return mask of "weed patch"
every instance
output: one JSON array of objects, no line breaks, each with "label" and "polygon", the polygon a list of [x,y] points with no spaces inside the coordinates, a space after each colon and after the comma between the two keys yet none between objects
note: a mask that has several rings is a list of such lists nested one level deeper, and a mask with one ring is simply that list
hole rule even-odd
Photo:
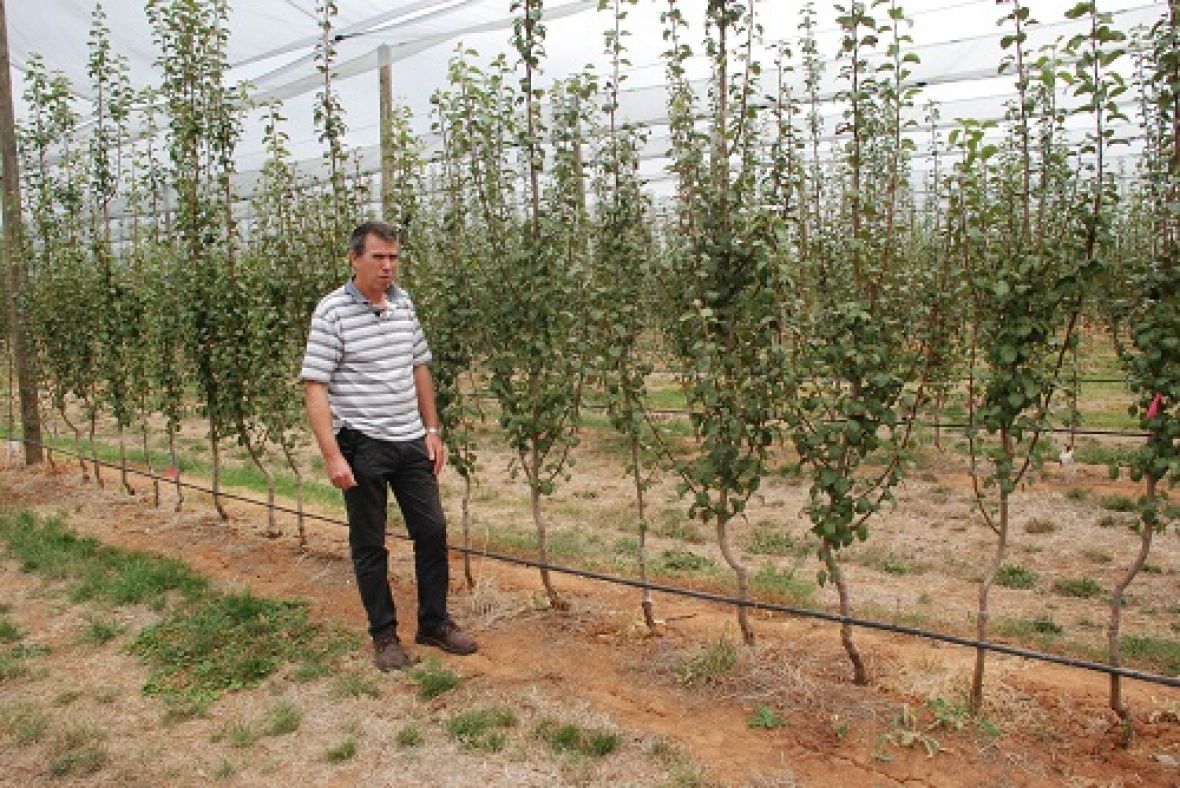
[{"label": "weed patch", "polygon": [[610,731],[584,728],[572,723],[561,724],[549,719],[544,719],[536,726],[534,733],[536,737],[548,743],[556,753],[571,753],[591,757],[602,757],[616,750],[620,741],[619,734]]},{"label": "weed patch", "polygon": [[1015,564],[1004,564],[999,570],[996,577],[996,583],[1001,586],[1016,589],[1028,589],[1034,587],[1037,577],[1036,573]]},{"label": "weed patch", "polygon": [[400,748],[407,749],[419,746],[424,742],[424,737],[420,729],[416,726],[411,724],[404,727],[397,732],[395,739],[396,743]]},{"label": "weed patch", "polygon": [[91,618],[86,629],[83,634],[81,639],[84,644],[95,645],[104,645],[122,632],[122,628],[118,623]]},{"label": "weed patch", "polygon": [[42,740],[48,726],[48,720],[45,714],[34,704],[27,702],[17,702],[0,707],[0,733],[9,737],[18,745],[26,745]]},{"label": "weed patch", "polygon": [[1053,590],[1063,596],[1082,598],[1094,598],[1103,595],[1103,588],[1099,583],[1091,578],[1064,578],[1053,582]]},{"label": "weed patch", "polygon": [[502,750],[506,742],[504,730],[517,724],[517,719],[510,710],[492,707],[464,711],[450,719],[447,724],[447,730],[450,736],[467,749],[477,749],[493,752]]},{"label": "weed patch", "polygon": [[1101,507],[1109,511],[1125,513],[1138,511],[1137,503],[1127,495],[1107,495],[1099,498],[1098,503]]},{"label": "weed patch", "polygon": [[97,772],[105,766],[109,759],[108,753],[103,745],[101,732],[87,727],[73,727],[62,731],[55,737],[51,749],[52,753],[48,771],[50,775],[56,778],[89,776]]},{"label": "weed patch", "polygon": [[265,733],[269,736],[278,736],[293,733],[300,727],[302,716],[300,709],[289,700],[281,700],[269,709]]},{"label": "weed patch", "polygon": [[809,580],[797,577],[792,569],[780,570],[768,563],[749,577],[750,589],[760,598],[767,601],[794,606],[811,606],[815,588],[814,584]]},{"label": "weed patch", "polygon": [[339,655],[350,647],[347,638],[327,635],[308,620],[307,605],[301,602],[268,600],[245,593],[213,597],[190,611],[182,611],[142,631],[131,644],[130,651],[148,663],[153,670],[143,692],[162,697],[169,703],[199,713],[224,692],[255,686],[285,664],[313,659],[322,661],[330,655]]},{"label": "weed patch", "polygon": [[[751,553],[762,555],[781,556],[788,556],[798,554],[800,549],[795,540],[789,533],[763,528],[754,530],[746,549]],[[806,551],[806,546],[801,550]]]},{"label": "weed patch", "polygon": [[1166,639],[1147,636],[1124,636],[1121,640],[1121,645],[1124,656],[1142,661],[1161,673],[1174,676],[1180,674],[1180,642]]},{"label": "weed patch", "polygon": [[1039,616],[1035,618],[1001,619],[997,624],[997,632],[1002,635],[1023,639],[1031,639],[1039,641],[1051,641],[1061,636],[1063,628],[1047,616]]},{"label": "weed patch", "polygon": [[436,660],[431,659],[423,666],[410,671],[409,676],[418,688],[418,696],[424,700],[430,700],[457,687],[460,679],[455,673],[444,667]]},{"label": "weed patch", "polygon": [[6,615],[0,613],[0,643],[12,643],[23,639],[24,634],[17,624]]},{"label": "weed patch", "polygon": [[357,754],[357,745],[355,739],[350,737],[327,749],[325,754],[325,758],[329,763],[336,764],[352,759]]},{"label": "weed patch", "polygon": [[117,605],[128,605],[163,599],[168,592],[178,591],[186,600],[196,600],[207,592],[207,581],[178,561],[103,545],[95,539],[80,536],[69,530],[57,519],[42,520],[24,510],[16,514],[6,513],[0,516],[0,537],[23,571],[70,583],[72,598],[77,601],[101,600]]},{"label": "weed patch", "polygon": [[690,544],[702,544],[706,541],[699,528],[693,522],[684,520],[681,512],[674,512],[675,517],[656,526],[654,532],[661,537],[683,541]]},{"label": "weed patch", "polygon": [[785,723],[784,719],[777,714],[773,709],[767,706],[759,706],[747,720],[747,727],[753,729],[758,729],[773,730],[782,727]]},{"label": "weed patch", "polygon": [[1026,522],[1024,526],[1024,532],[1031,534],[1043,534],[1056,532],[1059,528],[1058,524],[1045,518],[1033,518]]},{"label": "weed patch", "polygon": [[707,557],[699,555],[690,551],[680,550],[664,550],[660,556],[659,564],[662,571],[670,573],[678,573],[695,572],[717,567],[715,562]]},{"label": "weed patch", "polygon": [[381,697],[381,688],[371,675],[357,671],[347,671],[338,675],[333,682],[332,695],[338,699],[345,699],[367,697],[376,699]]},{"label": "weed patch", "polygon": [[702,649],[685,661],[678,672],[679,679],[684,683],[690,685],[700,683],[707,684],[714,683],[724,676],[732,672],[737,665],[738,651],[736,644],[723,635],[718,640]]}]

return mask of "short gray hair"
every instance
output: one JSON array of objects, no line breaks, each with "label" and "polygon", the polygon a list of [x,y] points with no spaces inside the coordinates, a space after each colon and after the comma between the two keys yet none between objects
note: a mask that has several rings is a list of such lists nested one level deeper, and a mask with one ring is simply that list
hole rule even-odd
[{"label": "short gray hair", "polygon": [[389,223],[381,221],[366,221],[354,229],[351,234],[348,245],[348,251],[356,257],[364,254],[367,236],[373,235],[387,242],[400,243],[400,232],[399,228]]}]

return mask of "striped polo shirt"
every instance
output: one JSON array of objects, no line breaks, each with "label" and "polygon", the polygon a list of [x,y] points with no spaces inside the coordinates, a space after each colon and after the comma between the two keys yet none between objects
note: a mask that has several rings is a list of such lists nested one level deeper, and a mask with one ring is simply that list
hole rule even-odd
[{"label": "striped polo shirt", "polygon": [[352,279],[321,300],[313,313],[308,341],[300,375],[303,380],[327,383],[333,431],[347,426],[373,438],[391,441],[406,441],[422,437],[425,432],[419,411],[412,367],[429,363],[431,354],[408,293],[393,284],[387,292],[387,307],[381,312],[359,292]]}]

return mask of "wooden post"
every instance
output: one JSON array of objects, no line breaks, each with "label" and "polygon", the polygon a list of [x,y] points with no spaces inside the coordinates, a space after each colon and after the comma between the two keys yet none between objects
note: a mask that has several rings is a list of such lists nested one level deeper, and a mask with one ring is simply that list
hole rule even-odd
[{"label": "wooden post", "polygon": [[394,188],[392,121],[392,73],[390,49],[387,45],[382,45],[378,48],[380,113],[379,130],[381,165],[381,188],[382,218],[387,221],[395,221]]},{"label": "wooden post", "polygon": [[10,347],[17,377],[26,464],[35,465],[43,460],[42,437],[37,398],[36,371],[29,351],[24,322],[24,305],[22,297],[26,282],[19,176],[5,5],[4,0],[0,0],[0,161],[3,183],[2,191],[4,236],[3,250],[9,276],[9,297]]}]

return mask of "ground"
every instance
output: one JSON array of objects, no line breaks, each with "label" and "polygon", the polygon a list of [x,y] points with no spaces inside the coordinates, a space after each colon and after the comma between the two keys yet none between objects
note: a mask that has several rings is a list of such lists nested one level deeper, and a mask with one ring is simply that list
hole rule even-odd
[{"label": "ground", "polygon": [[[441,658],[462,680],[459,689],[424,703],[406,676],[375,673],[366,646],[345,657],[338,671],[374,682],[376,697],[341,694],[339,680],[299,683],[279,673],[258,689],[228,694],[201,717],[167,721],[159,702],[140,693],[147,672],[125,649],[128,633],[101,647],[78,645],[85,614],[47,583],[6,561],[0,574],[0,597],[33,643],[48,647],[31,675],[0,683],[0,707],[10,721],[0,737],[4,784],[203,784],[214,778],[242,785],[323,784],[520,784],[919,785],[1180,785],[1180,690],[1126,681],[1138,736],[1129,748],[1120,747],[1116,720],[1106,707],[1107,680],[1101,674],[992,655],[988,660],[986,706],[979,720],[961,712],[974,653],[958,647],[862,630],[855,635],[870,671],[869,687],[854,686],[833,624],[763,613],[755,614],[756,647],[740,647],[731,609],[657,593],[661,636],[648,636],[639,614],[636,591],[563,576],[556,580],[571,609],[548,610],[534,570],[475,560],[476,589],[455,588],[453,612],[481,641],[478,656]],[[119,491],[109,472],[102,491],[59,460],[58,472],[13,467],[0,474],[0,506],[63,515],[68,526],[109,543],[179,558],[223,587],[309,601],[315,619],[364,631],[341,526],[309,521],[306,550],[290,536],[267,538],[260,508],[228,501],[229,522],[219,521],[205,496],[190,495],[181,513],[151,506],[150,489],[139,482],[135,497]],[[848,563],[861,615],[925,609],[920,624],[951,624],[972,610],[973,577],[990,548],[986,529],[970,526],[963,477],[951,468],[914,477],[896,514],[882,523],[871,553]],[[1112,578],[1138,540],[1129,530],[1097,526],[1099,496],[1133,492],[1129,484],[1101,481],[1102,468],[1082,468],[1079,475],[1043,479],[1022,506],[1021,523],[1039,519],[1061,527],[1020,531],[1014,556],[1029,570]],[[1179,551],[1171,533],[1161,539],[1125,616],[1128,631],[1174,636]],[[1048,614],[1069,634],[1100,640],[1084,623],[1102,620],[1103,604],[1046,593],[1043,583],[1033,590],[998,589],[993,616],[1021,620]],[[499,753],[464,748],[446,736],[446,721],[467,708],[512,708],[521,721]],[[558,755],[528,733],[546,717],[620,732],[619,749],[603,758]],[[607,481],[591,461],[578,478],[599,476],[598,484],[574,482],[553,507],[558,525],[602,523],[584,506],[611,506],[611,489],[626,490],[626,479]],[[257,725],[279,701],[302,709],[302,725],[292,734],[234,742],[234,727]],[[55,779],[51,768],[66,747],[101,741],[103,764]],[[412,563],[407,543],[396,541],[392,577],[403,620],[412,621]],[[486,493],[520,483],[492,475],[474,504],[488,521],[515,507],[512,496]],[[12,719],[29,704],[44,709],[51,734],[22,744]],[[801,490],[789,484],[768,491],[751,521],[793,504]],[[151,617],[150,610],[122,611],[129,634]],[[408,748],[396,742],[408,725],[421,729],[423,744]],[[336,760],[324,755],[346,739],[356,743],[356,755]],[[710,656],[733,655],[735,664],[710,669]],[[683,543],[656,537],[655,551]],[[1089,491],[1084,499],[1064,495],[1080,485]],[[450,479],[445,496],[453,503],[457,483]],[[338,518],[339,510],[325,504],[316,510]],[[827,591],[820,591],[815,604],[831,604]]]}]

